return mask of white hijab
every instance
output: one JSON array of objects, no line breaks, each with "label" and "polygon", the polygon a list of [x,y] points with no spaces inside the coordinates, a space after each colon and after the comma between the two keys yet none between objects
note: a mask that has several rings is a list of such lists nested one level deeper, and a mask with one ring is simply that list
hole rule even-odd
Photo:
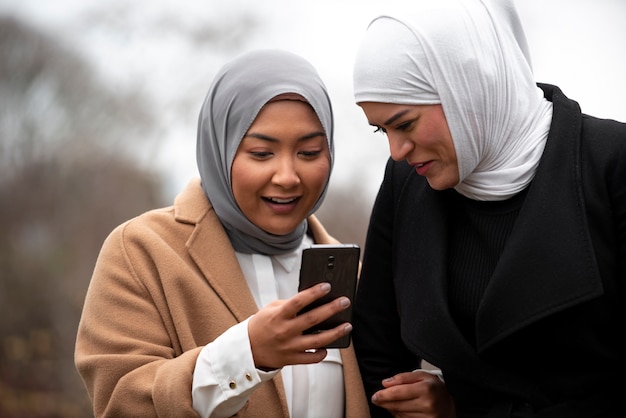
[{"label": "white hijab", "polygon": [[381,16],[371,21],[357,54],[354,67],[354,95],[357,103],[366,101],[414,105],[427,104],[441,104],[451,132],[458,161],[460,182],[455,188],[459,193],[476,200],[504,200],[526,188],[533,178],[546,142],[552,116],[552,104],[546,100],[534,80],[525,36],[512,0],[422,0],[412,5],[411,13],[401,17]]}]

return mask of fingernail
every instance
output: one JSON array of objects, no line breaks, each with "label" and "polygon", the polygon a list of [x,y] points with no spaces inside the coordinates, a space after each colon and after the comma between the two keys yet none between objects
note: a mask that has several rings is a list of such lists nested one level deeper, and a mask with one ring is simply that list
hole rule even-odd
[{"label": "fingernail", "polygon": [[346,334],[347,333],[351,332],[353,328],[351,324],[347,324],[344,326],[344,330]]},{"label": "fingernail", "polygon": [[345,298],[345,297],[341,299],[340,302],[341,307],[346,308],[349,306],[350,306],[350,302],[349,298]]},{"label": "fingernail", "polygon": [[330,284],[325,282],[321,284],[321,290],[325,292],[326,292],[330,291],[331,287],[331,285]]},{"label": "fingernail", "polygon": [[389,377],[391,378],[387,378],[383,380],[383,381],[388,383],[393,381],[394,379],[394,377]]},{"label": "fingernail", "polygon": [[375,403],[376,403],[378,397],[377,394],[374,394],[371,399],[372,399],[372,402]]}]

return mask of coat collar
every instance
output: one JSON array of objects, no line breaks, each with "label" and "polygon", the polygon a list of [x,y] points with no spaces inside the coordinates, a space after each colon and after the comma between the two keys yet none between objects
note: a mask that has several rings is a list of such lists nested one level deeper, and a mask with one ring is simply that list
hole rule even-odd
[{"label": "coat collar", "polygon": [[[243,321],[258,310],[229,239],[222,225],[203,191],[199,178],[195,178],[187,186],[174,200],[174,217],[177,222],[193,225],[195,230],[190,236],[186,244],[190,255],[206,279],[223,300],[238,321]],[[336,239],[329,234],[315,216],[311,215],[307,220],[310,233],[316,243],[339,243]],[[230,277],[230,280],[224,280],[223,277]]]},{"label": "coat collar", "polygon": [[174,214],[176,222],[187,223],[195,227],[186,244],[189,253],[207,281],[232,313],[239,323],[258,311],[257,307],[246,281],[228,237],[223,227],[201,187],[200,179],[196,178],[177,196],[174,202]]}]

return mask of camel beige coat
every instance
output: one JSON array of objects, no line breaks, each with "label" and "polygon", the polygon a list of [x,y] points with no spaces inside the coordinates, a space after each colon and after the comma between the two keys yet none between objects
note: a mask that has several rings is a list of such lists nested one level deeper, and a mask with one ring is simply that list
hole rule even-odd
[{"label": "camel beige coat", "polygon": [[[148,212],[123,224],[114,230],[106,240],[99,256],[87,294],[77,336],[75,362],[92,400],[96,416],[175,417],[196,417],[191,398],[192,377],[197,357],[202,348],[230,327],[254,314],[257,308],[227,236],[200,186],[199,180],[195,180],[175,199],[174,206]],[[274,379],[260,385],[237,417],[285,417],[289,415],[280,372]],[[346,388],[346,417],[361,418],[370,416],[353,348],[341,350]],[[308,221],[315,240],[320,243],[336,242],[312,216]]]}]

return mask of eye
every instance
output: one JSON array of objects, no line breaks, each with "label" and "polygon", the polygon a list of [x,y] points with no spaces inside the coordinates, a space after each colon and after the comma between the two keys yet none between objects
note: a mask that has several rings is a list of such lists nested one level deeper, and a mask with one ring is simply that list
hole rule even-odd
[{"label": "eye", "polygon": [[308,150],[304,151],[300,151],[299,154],[305,158],[309,159],[313,159],[317,157],[321,154],[322,151],[320,150]]},{"label": "eye", "polygon": [[272,154],[271,152],[267,151],[250,151],[249,153],[251,157],[258,159],[265,159],[269,158]]},{"label": "eye", "polygon": [[395,128],[400,131],[405,131],[411,128],[413,122],[411,119],[410,121],[404,122],[400,124]]}]

